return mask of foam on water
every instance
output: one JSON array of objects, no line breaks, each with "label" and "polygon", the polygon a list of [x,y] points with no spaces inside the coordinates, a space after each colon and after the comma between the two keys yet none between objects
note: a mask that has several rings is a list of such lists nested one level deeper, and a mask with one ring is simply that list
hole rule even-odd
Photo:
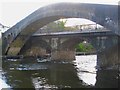
[{"label": "foam on water", "polygon": [[2,88],[10,88],[10,86],[6,84],[5,80],[2,79],[2,72],[0,70],[0,90],[2,90]]}]

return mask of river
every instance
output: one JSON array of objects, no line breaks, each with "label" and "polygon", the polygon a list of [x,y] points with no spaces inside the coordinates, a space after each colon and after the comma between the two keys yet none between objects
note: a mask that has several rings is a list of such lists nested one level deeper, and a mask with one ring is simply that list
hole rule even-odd
[{"label": "river", "polygon": [[67,88],[118,88],[118,79],[119,81],[118,75],[118,71],[116,70],[97,70],[96,67],[97,55],[84,55],[82,56],[76,56],[76,60],[71,61],[67,62],[69,61],[60,60],[62,61],[51,61],[48,59],[25,59],[17,59],[19,60],[13,59],[5,59],[3,60],[2,69],[0,72],[0,89],[3,88],[11,88],[11,90],[14,90],[14,88],[33,88],[37,90],[37,88],[44,90],[51,90],[52,88],[56,89]]}]

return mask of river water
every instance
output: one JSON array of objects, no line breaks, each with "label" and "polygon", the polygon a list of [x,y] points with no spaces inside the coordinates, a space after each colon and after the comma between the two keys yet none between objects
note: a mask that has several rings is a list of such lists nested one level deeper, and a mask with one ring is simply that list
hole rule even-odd
[{"label": "river water", "polygon": [[11,88],[11,90],[14,90],[14,88],[30,88],[46,90],[56,89],[67,88],[118,88],[118,83],[119,85],[118,79],[119,81],[118,75],[118,71],[116,70],[97,70],[96,67],[97,55],[84,55],[82,56],[76,56],[76,60],[71,61],[67,62],[69,61],[60,60],[62,61],[50,61],[50,59],[41,59],[43,58],[35,59],[30,58],[26,59],[17,59],[19,60],[13,59],[5,59],[3,60],[2,69],[0,72],[0,89],[3,88]]}]

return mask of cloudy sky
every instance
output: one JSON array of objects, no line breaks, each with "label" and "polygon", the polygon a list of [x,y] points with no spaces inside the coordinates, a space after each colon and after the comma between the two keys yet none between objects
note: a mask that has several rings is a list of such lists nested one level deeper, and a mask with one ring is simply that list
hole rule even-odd
[{"label": "cloudy sky", "polygon": [[79,3],[77,2],[84,3],[90,3],[105,4],[118,4],[118,1],[120,0],[0,0],[0,23],[4,24],[3,25],[9,26],[11,27],[12,26],[27,16],[34,11],[43,6],[54,3],[61,2],[70,2]]}]

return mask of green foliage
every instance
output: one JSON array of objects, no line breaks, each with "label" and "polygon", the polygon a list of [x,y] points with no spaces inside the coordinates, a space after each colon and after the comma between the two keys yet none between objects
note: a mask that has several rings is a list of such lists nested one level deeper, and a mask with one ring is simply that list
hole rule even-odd
[{"label": "green foliage", "polygon": [[57,22],[59,29],[65,30],[63,29],[65,29],[65,25],[67,21],[68,20],[64,21],[59,21]]},{"label": "green foliage", "polygon": [[93,50],[94,49],[92,45],[90,44],[79,43],[76,47],[76,51],[79,52],[89,52]]},{"label": "green foliage", "polygon": [[66,28],[65,25],[67,21],[68,20],[64,21],[60,21],[52,22],[43,27],[44,28],[46,32],[54,32],[66,30],[64,29]]}]

